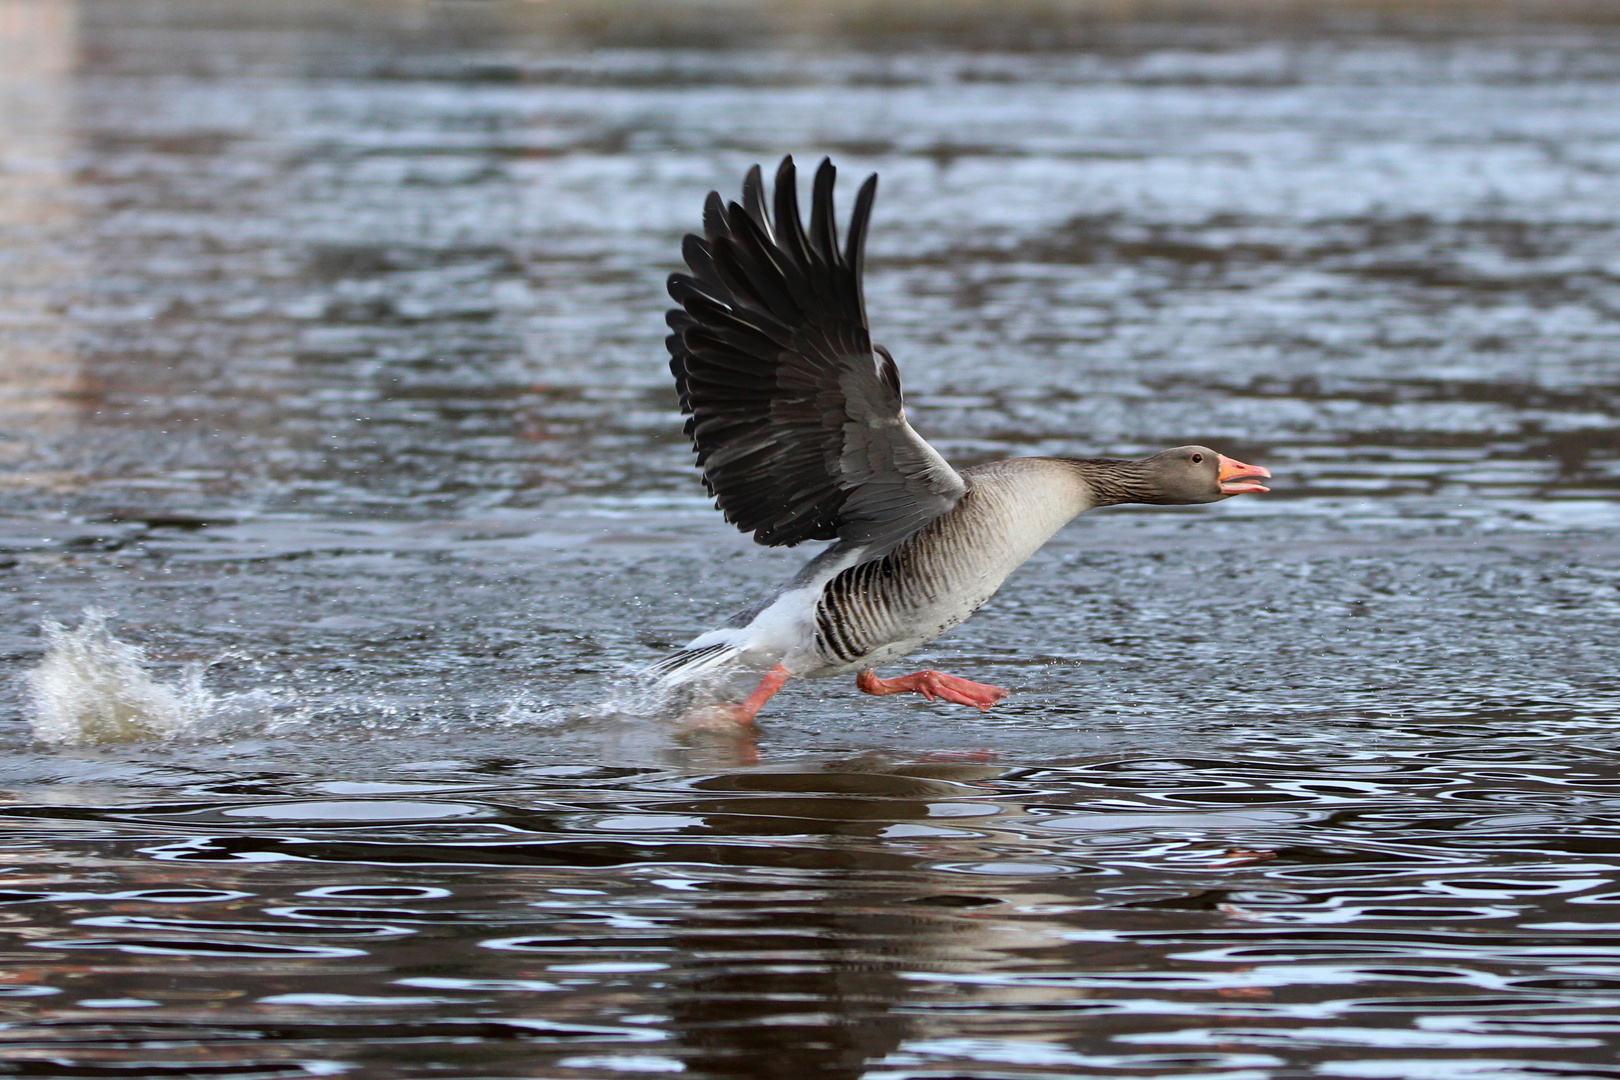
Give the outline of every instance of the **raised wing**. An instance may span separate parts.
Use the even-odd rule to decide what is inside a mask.
[[[775,225],[768,214],[759,166],[752,167],[743,184],[743,202],[723,205],[718,193],[710,193],[703,212],[704,236],[687,235],[682,252],[692,273],[671,275],[668,292],[681,307],[669,311],[671,365],[704,481],[728,520],[771,547],[833,538],[888,547],[952,507],[966,490],[964,480],[906,423],[898,371],[887,351],[871,346],[861,284],[865,239],[877,181],[875,173],[859,189],[845,249],[840,253],[833,207],[834,167],[825,159],[816,172],[808,233],[799,216],[794,163],[788,156],[778,169],[774,191]]]

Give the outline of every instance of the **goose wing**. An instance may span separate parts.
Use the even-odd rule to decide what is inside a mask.
[[[772,223],[758,165],[745,178],[741,205],[711,193],[704,207],[704,236],[687,235],[682,252],[692,273],[671,275],[668,292],[680,306],[669,311],[671,365],[704,481],[728,521],[771,547],[827,538],[889,547],[955,505],[966,489],[965,482],[905,420],[898,370],[887,351],[871,344],[862,291],[864,245],[877,182],[875,173],[859,189],[845,247],[840,252],[833,207],[834,166],[825,159],[816,172],[808,233],[799,216],[795,166],[789,156],[777,170]]]

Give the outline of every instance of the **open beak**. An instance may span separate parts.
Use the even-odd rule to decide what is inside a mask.
[[[1249,465],[1222,455],[1218,455],[1219,473],[1218,477],[1221,494],[1226,495],[1268,492],[1268,488],[1258,482],[1257,478],[1271,478],[1271,473],[1264,467]]]

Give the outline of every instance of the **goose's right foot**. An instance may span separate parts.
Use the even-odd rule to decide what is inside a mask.
[[[1009,691],[999,687],[974,682],[933,670],[927,670],[892,679],[882,679],[874,671],[868,670],[859,674],[856,681],[857,688],[868,694],[881,695],[904,692],[918,692],[929,700],[941,699],[954,703],[973,706],[985,711],[1008,695]]]
[[[723,728],[739,728],[751,725],[755,717],[763,706],[788,680],[789,674],[785,667],[777,665],[766,674],[748,699],[742,702],[727,702],[701,707],[690,712],[683,718],[682,725],[686,730],[709,730]]]

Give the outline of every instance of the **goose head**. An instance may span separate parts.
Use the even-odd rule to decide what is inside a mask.
[[[1265,492],[1269,490],[1260,480],[1272,476],[1266,468],[1243,463],[1203,446],[1189,445],[1165,450],[1144,460],[1144,480],[1161,498],[1155,501],[1171,504],[1187,504],[1215,502],[1238,494]]]

